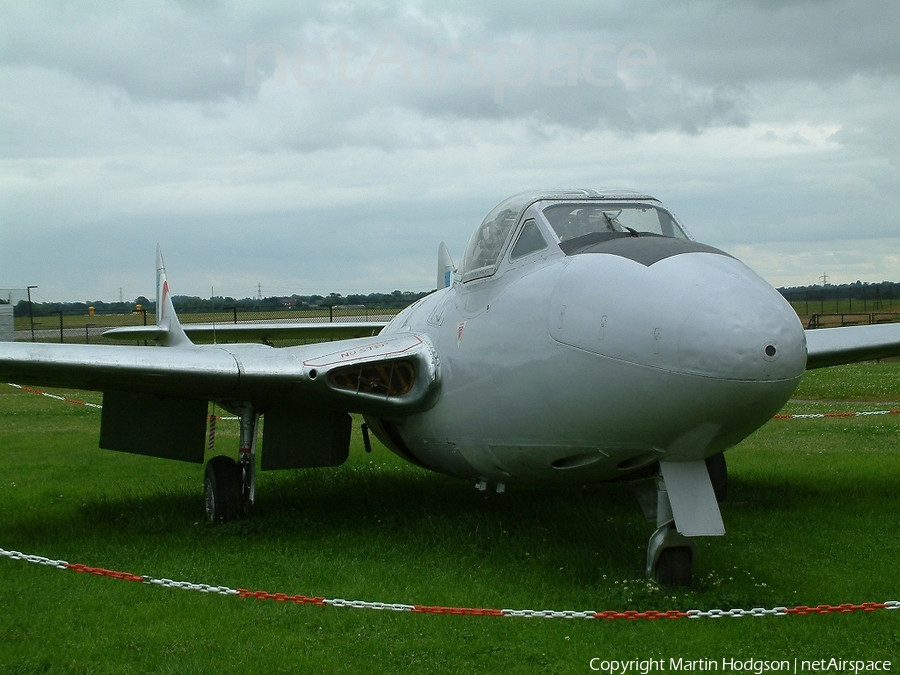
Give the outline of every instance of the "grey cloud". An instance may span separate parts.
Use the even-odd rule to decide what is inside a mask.
[[[809,79],[826,83],[861,73],[880,78],[896,78],[900,51],[892,29],[900,22],[898,3],[766,3],[654,2],[637,10],[629,3],[573,3],[562,9],[535,2],[494,4],[452,3],[437,10],[403,2],[267,5],[252,9],[238,3],[121,5],[10,4],[0,58],[8,68],[40,67],[122,92],[134,101],[227,103],[231,100],[253,104],[267,81],[282,85],[307,118],[353,137],[353,122],[364,119],[370,110],[401,106],[426,116],[494,120],[530,117],[579,129],[606,128],[632,134],[669,129],[695,133],[714,126],[748,124],[755,109],[752,89],[760,83]],[[625,74],[646,83],[636,87],[623,82],[616,58],[632,44],[647,44],[654,63],[632,67]],[[306,136],[297,126],[306,120],[282,119],[286,134],[313,148],[330,136],[314,131]],[[308,59],[326,58],[327,65],[299,64],[303,46],[309,47]],[[561,44],[574,51],[575,63],[567,66]],[[319,83],[313,87],[298,81],[298,73]]]
[[[247,43],[293,40],[296,30],[318,15],[317,5],[306,7],[289,4],[253,9],[240,3],[218,3],[70,4],[43,2],[26,3],[6,2],[0,61],[7,66],[38,66],[66,73],[85,81],[119,88],[135,100],[172,100],[197,101],[246,96],[245,73]]]

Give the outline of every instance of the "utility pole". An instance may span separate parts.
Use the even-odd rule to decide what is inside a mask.
[[[35,285],[30,285],[32,286],[27,286],[28,299],[29,307],[29,312],[31,335],[31,341],[35,342],[34,326],[33,315],[33,306],[31,296],[31,289],[39,287]]]

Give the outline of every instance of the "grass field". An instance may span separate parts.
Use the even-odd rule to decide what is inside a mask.
[[[652,526],[645,523],[626,484],[548,490],[510,486],[505,494],[484,496],[469,484],[432,474],[402,462],[379,446],[367,456],[357,435],[347,464],[335,469],[261,474],[254,517],[214,528],[202,520],[202,467],[98,450],[99,411],[22,392],[4,384],[0,388],[0,548],[145,575],[256,590],[381,602],[470,607],[571,610],[726,609],[900,600],[900,415],[802,420],[774,420],[729,453],[730,495],[722,510],[728,535],[700,542],[692,590],[660,588],[642,577],[639,564]],[[537,619],[433,615],[298,605],[168,589],[55,569],[2,558],[0,562],[0,673],[282,673],[317,672],[586,673],[591,659],[701,658],[811,659],[841,658],[890,659],[900,668],[900,611],[800,616],[657,621]],[[808,373],[786,413],[900,409],[900,362],[839,367]],[[237,441],[236,422],[220,422],[216,453],[233,454]],[[74,398],[99,402],[98,394],[70,392]]]

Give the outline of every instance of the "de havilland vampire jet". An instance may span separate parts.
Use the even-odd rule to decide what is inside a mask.
[[[364,415],[366,444],[369,428],[391,451],[424,468],[474,481],[479,488],[499,491],[520,482],[568,485],[657,476],[654,485],[638,495],[658,526],[647,546],[646,571],[666,583],[690,583],[696,537],[725,534],[717,501],[727,483],[723,453],[770,419],[788,400],[806,369],[900,354],[900,324],[804,331],[796,314],[780,294],[732,255],[694,240],[673,215],[651,196],[622,191],[560,190],[522,193],[505,200],[490,212],[471,238],[457,270],[443,245],[439,249],[438,290],[401,312],[375,336],[371,324],[332,326],[351,339],[281,348],[260,344],[194,344],[188,335],[202,335],[204,327],[181,326],[172,304],[161,256],[157,255],[157,326],[114,330],[118,337],[152,338],[161,347],[0,343],[0,376],[14,382],[103,391],[100,447],[202,464],[208,401],[240,416],[239,459],[218,455],[206,464],[205,499],[207,515],[213,522],[238,517],[254,502],[257,424],[263,414],[262,470],[342,465],[349,455],[351,412]],[[307,331],[322,336],[322,326],[270,324],[218,328],[222,340],[242,332],[260,337]]]

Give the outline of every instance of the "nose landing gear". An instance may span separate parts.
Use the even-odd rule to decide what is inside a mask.
[[[646,557],[646,574],[657,579],[661,584],[687,586],[692,582],[692,567],[696,551],[695,536],[721,536],[725,532],[718,506],[716,491],[710,477],[710,471],[704,460],[686,462],[660,462],[660,474],[657,478],[657,500],[656,515],[657,529],[649,539]]]

